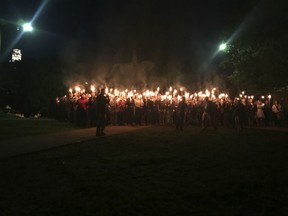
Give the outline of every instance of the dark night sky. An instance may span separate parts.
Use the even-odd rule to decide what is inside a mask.
[[[154,55],[171,52],[182,57],[188,56],[196,51],[200,54],[214,47],[222,32],[226,30],[232,30],[244,20],[245,16],[251,12],[257,1],[249,0],[214,0],[188,1],[180,0],[176,1],[148,0],[84,0],[80,1],[68,0],[2,0],[0,10],[1,18],[16,23],[19,19],[30,20],[39,13],[33,24],[37,30],[31,34],[25,34],[17,45],[23,48],[23,52],[30,56],[37,56],[76,52],[83,58],[94,58],[94,55],[110,56],[114,53],[122,56],[136,49],[143,58],[148,58]],[[3,37],[3,45],[5,42],[5,31]],[[15,31],[15,35],[10,34],[15,37],[19,32]]]
[[[183,69],[188,61],[195,68],[205,65],[217,50],[221,41],[221,37],[227,33],[226,37],[240,37],[254,28],[259,28],[259,22],[264,28],[267,23],[276,13],[269,14],[270,6],[286,0],[177,0],[171,1],[153,0],[30,0],[1,0],[0,15],[2,19],[16,23],[19,19],[28,20],[35,18],[33,24],[36,29],[33,33],[25,33],[17,44],[22,50],[24,58],[57,55],[76,67],[85,65],[86,72],[88,64],[90,72],[94,66],[101,67],[101,65],[130,62],[133,51],[137,51],[138,61],[149,60],[159,65],[166,65],[173,61],[180,63]],[[4,27],[2,35],[2,43],[4,48],[10,41],[5,38],[8,34]],[[19,32],[15,31],[9,31],[10,38],[15,38]],[[262,21],[266,16],[266,22]]]

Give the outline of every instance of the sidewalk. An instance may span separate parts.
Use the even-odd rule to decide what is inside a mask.
[[[282,127],[268,126],[256,127],[258,126],[254,126],[252,127],[248,127],[246,128],[261,130],[275,131],[286,132],[288,133],[288,127]]]
[[[3,159],[15,156],[47,149],[55,147],[69,144],[78,143],[84,141],[95,139],[100,139],[103,137],[95,137],[96,132],[96,128],[94,127],[92,128],[88,128],[69,131],[56,133],[39,135],[13,139],[5,140],[0,142],[0,159]],[[135,130],[140,129],[146,126],[109,126],[105,128],[106,136],[135,131]]]

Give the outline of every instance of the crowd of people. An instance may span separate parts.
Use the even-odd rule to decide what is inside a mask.
[[[68,96],[57,97],[53,104],[52,109],[53,115],[56,119],[70,122],[80,127],[100,127],[97,123],[104,125],[172,125],[178,130],[183,130],[184,125],[197,125],[201,127],[204,132],[208,127],[216,129],[221,126],[231,127],[240,130],[247,126],[260,126],[258,127],[273,126],[281,127],[288,124],[287,110],[283,105],[283,101],[271,100],[271,98],[257,98],[244,96],[231,99],[227,95],[222,97],[209,94],[203,96],[195,95],[188,97],[183,94],[173,95],[169,97],[164,97],[160,93],[149,95],[114,95],[112,96],[103,89],[97,94],[94,90],[90,93],[80,92],[70,92]],[[97,99],[102,94],[101,102]],[[101,103],[102,108],[99,108],[99,103]],[[97,133],[101,134],[101,128]]]

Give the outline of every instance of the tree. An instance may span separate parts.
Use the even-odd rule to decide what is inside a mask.
[[[46,115],[51,101],[56,98],[57,95],[64,95],[66,87],[64,85],[62,64],[56,59],[40,59],[38,60],[26,60],[22,62],[18,62],[3,64],[1,67],[0,82],[1,102],[1,106],[9,104],[16,112],[20,112],[28,116],[39,112]]]
[[[275,3],[268,0],[260,8],[259,17],[252,26],[248,29],[236,40],[232,41],[232,43],[228,48],[223,59],[220,64],[221,67],[230,70],[231,74],[229,77],[229,81],[239,89],[245,89],[253,91],[267,91],[276,90],[288,84],[288,45],[286,39],[288,35],[285,29],[287,17],[285,10],[283,9],[286,3],[282,1]]]

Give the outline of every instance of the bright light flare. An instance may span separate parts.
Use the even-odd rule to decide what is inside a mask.
[[[222,43],[221,45],[220,43],[219,49],[220,51],[224,51],[227,47],[227,44],[226,43]]]
[[[96,90],[94,85],[91,85],[90,88],[92,92],[96,92],[94,91]]]
[[[26,32],[32,32],[33,30],[32,24],[30,23],[27,23],[23,24],[22,28],[23,26],[23,31]]]

